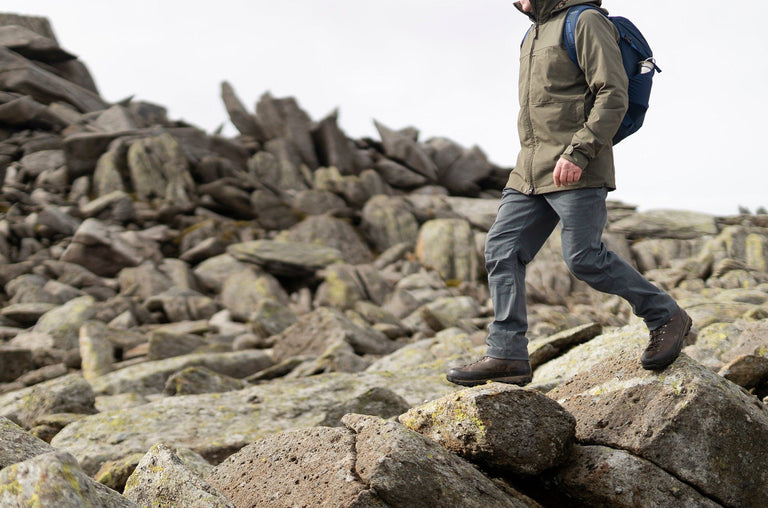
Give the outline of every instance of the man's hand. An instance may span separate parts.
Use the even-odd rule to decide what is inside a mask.
[[[562,157],[561,156],[556,165],[553,174],[554,183],[556,187],[565,186],[579,181],[582,174],[582,168]]]

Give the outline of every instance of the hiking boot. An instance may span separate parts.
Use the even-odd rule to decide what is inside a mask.
[[[692,320],[684,310],[679,308],[669,321],[659,328],[650,332],[650,341],[646,349],[641,356],[641,363],[643,368],[647,370],[657,370],[662,369],[674,362],[680,353],[686,336],[688,335],[692,325]]]
[[[532,379],[532,372],[529,360],[516,360],[498,359],[485,356],[479,360],[463,367],[450,369],[447,375],[447,380],[455,384],[466,386],[476,386],[491,381],[520,385],[524,385],[530,383]]]

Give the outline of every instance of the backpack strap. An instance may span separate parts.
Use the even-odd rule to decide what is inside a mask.
[[[576,53],[575,36],[575,30],[578,20],[579,15],[586,10],[593,9],[603,13],[598,7],[590,5],[580,5],[570,8],[566,17],[563,32],[563,38],[565,46],[569,56],[573,63],[580,67]]]

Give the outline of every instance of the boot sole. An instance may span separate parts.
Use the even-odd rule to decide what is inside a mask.
[[[528,375],[521,376],[514,376],[498,377],[482,379],[469,380],[446,378],[449,382],[463,386],[476,386],[484,384],[490,381],[521,386],[528,384],[532,381],[532,376]]]
[[[692,319],[686,315],[685,331],[681,335],[676,344],[675,353],[670,360],[662,362],[651,363],[649,362],[641,362],[642,366],[645,370],[659,370],[663,369],[674,362],[678,357],[682,349],[683,344],[692,327]]]

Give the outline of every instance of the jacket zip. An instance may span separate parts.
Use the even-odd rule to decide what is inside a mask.
[[[528,72],[527,81],[527,100],[526,109],[527,113],[528,127],[533,145],[534,145],[531,156],[528,162],[528,182],[529,184],[528,195],[533,195],[534,191],[533,164],[534,155],[536,151],[535,146],[537,142],[533,128],[530,108],[531,106],[531,102],[530,98],[532,77],[534,43],[532,40],[529,52]],[[535,21],[534,28],[534,41],[538,40],[539,30],[539,25],[538,21]]]

